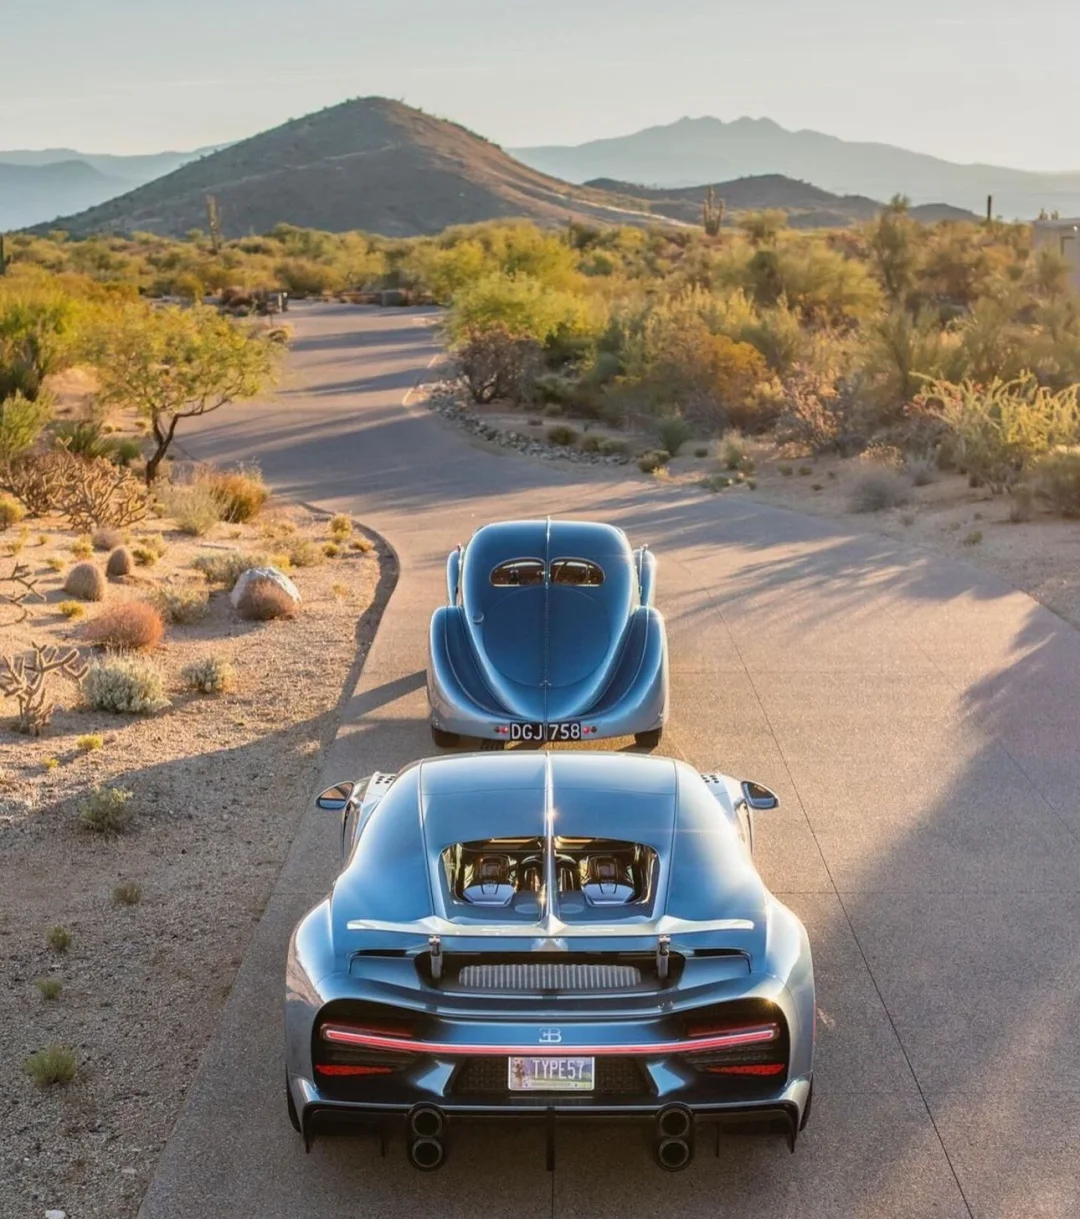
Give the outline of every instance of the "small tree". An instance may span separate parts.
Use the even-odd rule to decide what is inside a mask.
[[[99,402],[133,409],[149,420],[156,447],[146,466],[147,485],[153,482],[173,440],[180,420],[203,416],[231,402],[255,397],[271,382],[277,367],[278,349],[261,334],[241,326],[207,307],[150,309],[130,306],[106,322],[96,337],[93,350],[100,381]]]

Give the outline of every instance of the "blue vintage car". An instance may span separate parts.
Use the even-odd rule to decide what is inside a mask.
[[[640,746],[654,747],[659,743],[668,710],[668,661],[664,619],[653,604],[657,563],[647,547],[633,549],[623,530],[603,523],[549,519],[506,522],[484,526],[450,554],[447,567],[448,604],[434,612],[430,628],[427,685],[432,735],[437,746],[452,747],[462,736],[490,742],[590,741],[632,735]]]

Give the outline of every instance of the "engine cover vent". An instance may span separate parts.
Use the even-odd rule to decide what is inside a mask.
[[[639,969],[631,965],[560,963],[498,963],[463,966],[459,974],[459,985],[467,989],[491,991],[605,991],[637,988],[643,979]]]

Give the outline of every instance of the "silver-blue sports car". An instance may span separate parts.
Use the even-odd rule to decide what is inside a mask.
[[[427,679],[431,732],[437,746],[451,747],[463,736],[493,742],[587,741],[632,734],[640,746],[658,745],[668,711],[668,659],[664,620],[653,604],[657,564],[647,547],[632,549],[624,531],[606,524],[548,519],[497,523],[481,527],[467,544],[450,553],[447,568],[448,604],[435,611],[430,626]]]
[[[409,1161],[422,1170],[440,1166],[454,1125],[471,1118],[535,1118],[546,1123],[550,1166],[556,1120],[635,1118],[651,1126],[657,1163],[670,1171],[687,1166],[703,1125],[779,1131],[793,1146],[811,1111],[816,996],[810,948],[801,920],[767,890],[752,862],[753,810],[777,807],[771,790],[718,773],[701,775],[682,761],[652,755],[545,750],[446,755],[329,789],[317,799],[321,808],[341,813],[344,864],[330,894],[301,920],[290,941],[286,978],[286,1087],[289,1118],[309,1143],[315,1132],[366,1125],[404,1133]]]

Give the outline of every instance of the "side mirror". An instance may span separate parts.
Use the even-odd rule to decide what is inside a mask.
[[[770,789],[753,781],[742,781],[741,786],[743,797],[748,807],[752,810],[758,811],[771,810],[779,807],[779,797]]]
[[[355,787],[355,783],[347,781],[331,787],[325,790],[316,798],[315,803],[318,808],[328,811],[337,812],[343,812],[348,806]]]

